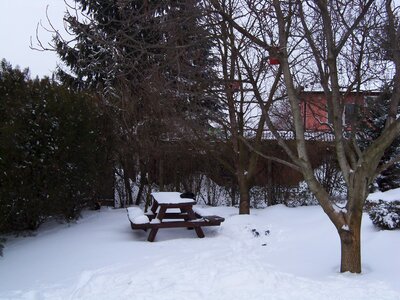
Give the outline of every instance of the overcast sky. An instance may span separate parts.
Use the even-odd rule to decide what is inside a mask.
[[[63,18],[66,8],[64,0],[0,0],[0,59],[4,58],[11,63],[14,67],[17,65],[23,68],[29,67],[32,77],[39,76],[50,75],[59,61],[56,55],[52,51],[41,52],[30,49],[30,38],[32,38],[34,44],[36,41],[36,29],[37,25],[41,20],[44,25],[47,25],[46,12],[46,8],[48,5],[48,14],[55,28],[63,31]],[[41,41],[45,44],[51,40],[51,34],[41,28],[39,33]],[[396,6],[400,5],[400,0],[394,0]]]
[[[48,14],[54,26],[58,29],[63,29],[63,24],[62,20],[66,8],[63,0],[0,0],[0,10],[1,14],[0,21],[0,59],[4,58],[11,63],[14,67],[17,65],[23,68],[29,67],[32,77],[39,76],[50,75],[55,68],[58,61],[56,55],[52,52],[43,52],[35,51],[30,49],[30,38],[32,37],[34,44],[36,41],[36,26],[41,20],[43,24],[47,24],[46,15],[46,7],[48,4]],[[45,44],[51,40],[51,34],[40,28],[40,38]]]

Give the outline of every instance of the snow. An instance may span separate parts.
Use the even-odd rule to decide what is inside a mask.
[[[189,300],[212,299],[220,300],[265,299],[324,299],[359,300],[364,299],[393,300],[400,299],[400,287],[398,283],[398,271],[400,267],[398,252],[400,246],[399,231],[378,231],[372,224],[368,217],[364,216],[362,225],[363,273],[359,275],[339,273],[340,252],[338,234],[320,207],[316,206],[292,208],[279,205],[252,211],[250,215],[238,215],[238,209],[230,207],[198,207],[207,215],[218,215],[226,219],[221,226],[203,227],[206,238],[198,239],[194,231],[181,228],[159,230],[155,243],[146,242],[148,233],[140,230],[132,231],[124,209],[103,208],[99,211],[86,211],[78,222],[71,224],[44,224],[35,236],[21,237],[9,237],[4,250],[4,257],[0,258],[0,299],[27,299],[31,300],[58,299],[134,299]]]
[[[155,192],[151,194],[157,201],[159,203],[168,204],[187,203],[192,203],[195,201],[191,198],[182,198],[180,197],[181,193],[177,192]]]
[[[400,201],[400,188],[398,188],[396,189],[391,190],[384,192],[377,192],[370,194],[367,198],[368,201],[373,202],[379,202],[379,200],[382,200],[386,202],[399,201]]]
[[[127,208],[128,216],[129,219],[132,223],[137,224],[144,224],[149,223],[149,219],[148,216],[144,215],[144,212],[138,207],[129,207]]]
[[[145,224],[149,223],[149,219],[148,216],[144,215],[139,216],[135,217],[132,221],[132,223],[137,224]]]
[[[197,206],[193,206],[193,211],[197,214],[201,216],[206,216],[209,212],[209,210],[208,209],[203,207],[199,205],[195,205]]]
[[[397,214],[393,213],[394,212],[390,212],[385,216],[383,217],[384,221],[384,223],[386,223],[390,229],[396,228],[397,224],[395,220],[399,218],[398,217]]]
[[[137,217],[142,215],[145,213],[138,207],[128,207],[127,209],[128,215],[128,217],[132,220]]]
[[[306,140],[310,140],[329,141],[334,141],[335,139],[334,133],[326,132],[307,131],[303,133]],[[287,140],[294,139],[295,139],[295,135],[293,131],[288,131],[280,130],[282,131],[278,131],[278,135],[282,138]],[[270,140],[275,140],[276,138],[274,134],[270,131],[264,131],[263,134],[263,139]]]
[[[347,213],[347,209],[345,208],[340,207],[333,203],[332,206],[336,213]]]

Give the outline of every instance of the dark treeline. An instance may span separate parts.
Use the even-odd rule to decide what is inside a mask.
[[[203,17],[204,11],[197,0],[171,1],[94,1],[78,0],[77,5],[86,18],[81,20],[78,13],[67,13],[65,19],[69,29],[74,35],[74,44],[60,36],[55,36],[54,49],[66,64],[69,70],[59,70],[58,75],[63,82],[68,82],[74,89],[90,91],[100,100],[103,110],[113,122],[115,147],[115,170],[123,179],[124,192],[122,202],[123,206],[134,203],[138,204],[145,199],[151,186],[156,184],[160,189],[169,188],[163,175],[165,145],[165,141],[181,141],[190,135],[191,147],[199,148],[195,141],[201,141],[210,127],[209,122],[221,117],[221,102],[212,91],[218,84],[215,68],[216,61],[212,51],[212,41]],[[134,200],[130,185],[138,179],[139,191]],[[181,152],[189,151],[187,147],[178,148]]]
[[[62,85],[48,78],[40,79],[30,79],[28,70],[14,68],[4,60],[0,63],[0,231],[35,229],[51,216],[69,221],[78,217],[82,208],[90,204],[96,190],[96,185],[107,166],[110,146],[110,136],[107,132],[110,123],[98,108],[94,98],[84,93],[77,93]]]
[[[164,183],[163,168],[164,142],[190,135],[193,143],[209,129],[209,120],[221,115],[218,98],[211,97],[211,86],[217,86],[210,41],[205,25],[201,23],[202,12],[197,0],[181,1],[96,1],[76,1],[79,8],[88,18],[80,20],[75,13],[65,15],[65,20],[70,32],[74,34],[72,43],[54,35],[54,48],[69,70],[59,69],[56,73],[57,80],[43,79],[30,79],[28,70],[13,69],[5,60],[1,66],[1,150],[1,196],[0,231],[35,229],[50,217],[60,217],[69,220],[77,219],[82,208],[89,206],[98,199],[113,197],[114,172],[122,176],[125,196],[121,204],[125,206],[145,200],[149,187],[172,188],[171,184]],[[175,189],[189,177],[182,172],[174,182]],[[139,192],[133,200],[132,183],[138,180]],[[177,147],[184,153],[187,149]]]

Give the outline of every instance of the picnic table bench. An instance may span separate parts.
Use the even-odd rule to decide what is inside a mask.
[[[185,227],[190,229],[194,229],[199,238],[204,238],[203,226],[219,226],[224,220],[224,218],[214,215],[210,216],[203,216],[193,211],[193,206],[197,202],[192,198],[181,198],[179,192],[158,192],[156,193],[152,193],[153,201],[150,212],[146,214],[138,207],[131,207],[127,208],[130,223],[133,230],[140,229],[147,231],[149,229],[151,230],[148,237],[148,241],[153,242],[160,228],[174,228]]]

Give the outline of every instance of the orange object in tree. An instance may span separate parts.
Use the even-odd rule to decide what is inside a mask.
[[[280,63],[279,58],[275,57],[270,57],[269,59],[269,63],[272,65],[279,65]]]

